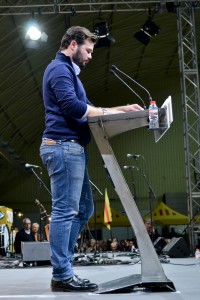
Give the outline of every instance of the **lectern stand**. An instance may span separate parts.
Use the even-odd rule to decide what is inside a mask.
[[[136,288],[142,287],[152,290],[165,290],[175,291],[174,285],[166,276],[147,232],[140,214],[130,190],[127,184],[109,143],[110,138],[124,132],[141,127],[148,126],[148,110],[126,113],[112,115],[107,115],[88,118],[89,125],[104,162],[106,166],[115,187],[115,189],[121,201],[137,238],[137,242],[141,258],[141,274],[133,275],[108,282],[99,285],[99,290],[95,293],[104,294],[102,293],[123,292],[132,291]],[[165,123],[166,107],[159,110],[160,119],[159,122],[163,128],[162,132],[166,131]]]

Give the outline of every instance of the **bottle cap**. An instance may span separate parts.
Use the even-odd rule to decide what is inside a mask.
[[[151,100],[150,103],[151,104],[156,104],[156,101],[155,100]]]

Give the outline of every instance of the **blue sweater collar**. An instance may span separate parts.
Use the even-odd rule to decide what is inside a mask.
[[[56,54],[56,58],[62,60],[60,61],[65,61],[72,64],[72,65],[77,76],[79,75],[81,70],[78,65],[73,62],[70,57],[65,55],[64,53],[59,52]]]

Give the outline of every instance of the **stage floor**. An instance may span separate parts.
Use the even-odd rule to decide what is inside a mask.
[[[168,279],[172,281],[176,289],[176,292],[150,292],[138,290],[130,293],[100,294],[90,293],[66,293],[62,292],[56,293],[51,292],[50,287],[51,274],[52,270],[51,266],[31,267],[16,267],[0,268],[0,299],[63,299],[70,296],[72,300],[90,299],[107,300],[117,299],[122,300],[136,299],[147,300],[199,300],[200,294],[200,266],[195,265],[195,258],[169,258],[170,262],[161,264]],[[141,264],[132,262],[132,264],[101,265],[81,266],[75,266],[75,272],[82,278],[87,278],[98,284],[105,283],[112,280],[135,274],[141,274]]]

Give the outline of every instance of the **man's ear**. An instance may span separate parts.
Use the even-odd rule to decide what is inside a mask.
[[[71,50],[73,50],[74,51],[77,47],[78,45],[76,41],[74,40],[72,40],[70,44]]]

